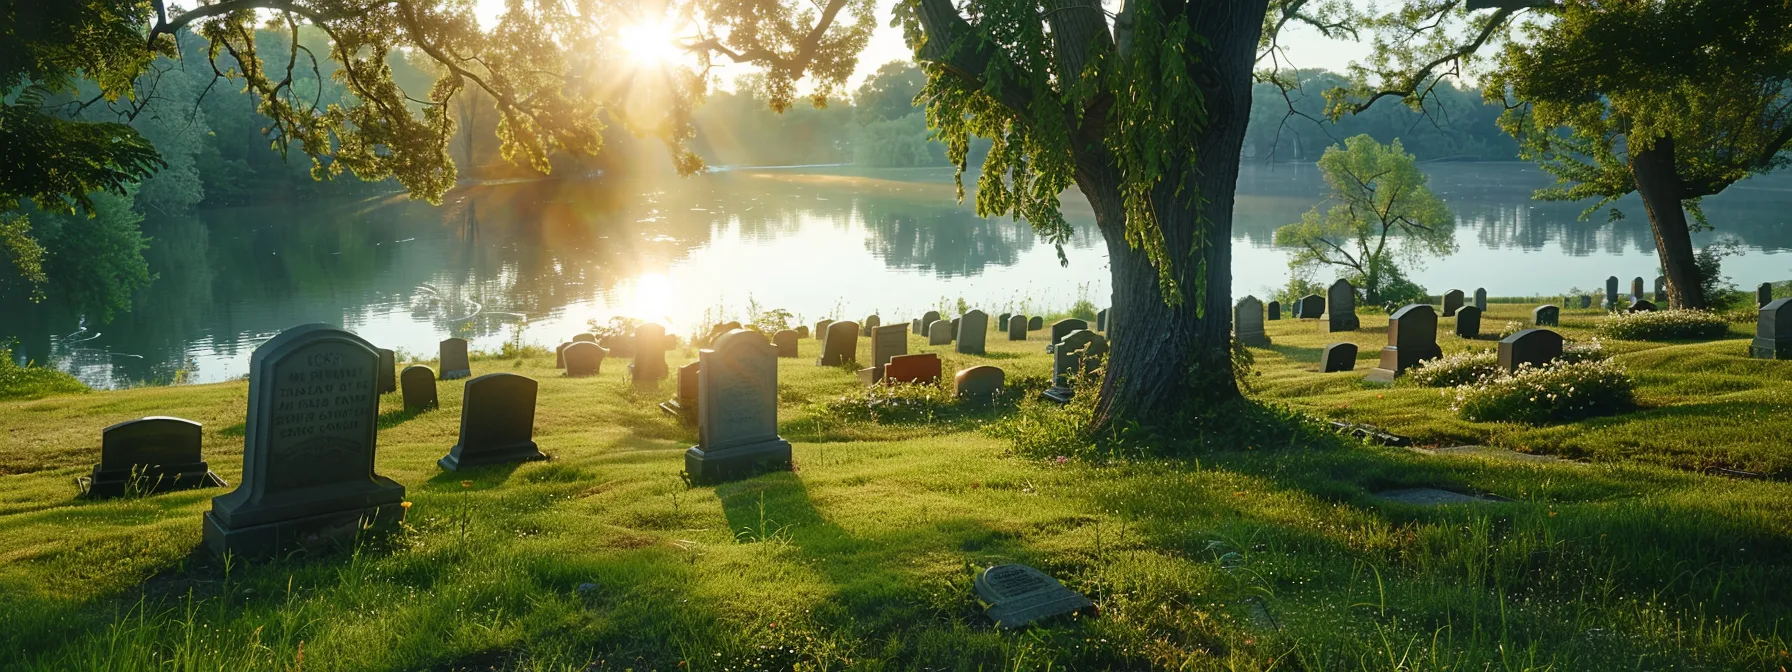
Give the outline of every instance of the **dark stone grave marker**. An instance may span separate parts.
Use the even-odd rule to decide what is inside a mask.
[[[1390,316],[1388,328],[1388,345],[1381,350],[1379,366],[1371,371],[1364,379],[1371,382],[1390,383],[1398,376],[1421,361],[1441,357],[1441,350],[1436,342],[1437,314],[1429,304],[1410,304],[1398,310]]]
[[[532,439],[538,385],[535,380],[513,373],[491,373],[468,380],[464,388],[459,442],[437,464],[445,470],[456,471],[461,468],[547,459]],[[573,348],[599,348],[594,342],[581,342]]]
[[[1341,342],[1327,345],[1323,351],[1321,373],[1328,373],[1353,371],[1359,350],[1357,345],[1350,342]]]
[[[85,496],[98,499],[120,497],[132,492],[144,494],[224,486],[223,480],[211,472],[201,453],[203,427],[198,423],[175,417],[153,416],[118,423],[102,430],[101,458],[85,484]]]
[[[439,377],[444,380],[469,377],[471,375],[467,341],[460,338],[448,338],[439,343],[439,364],[442,370]]]
[[[1501,370],[1510,373],[1527,364],[1534,367],[1541,366],[1562,356],[1564,339],[1561,335],[1551,330],[1534,328],[1522,330],[1500,341],[1498,347],[1498,364]]]
[[[433,370],[424,365],[413,365],[405,368],[401,375],[402,390],[405,410],[409,412],[417,412],[435,408],[439,405],[436,386],[437,381]]]

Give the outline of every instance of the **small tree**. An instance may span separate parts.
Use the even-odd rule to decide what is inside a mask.
[[[1289,266],[1297,270],[1315,271],[1327,267],[1340,267],[1364,292],[1368,303],[1380,303],[1390,286],[1403,278],[1400,262],[1417,267],[1427,256],[1447,256],[1456,250],[1453,218],[1444,203],[1427,187],[1428,177],[1419,169],[1413,156],[1404,152],[1399,139],[1385,146],[1366,135],[1358,135],[1326,150],[1317,163],[1331,189],[1329,210],[1321,211],[1322,203],[1305,214],[1300,222],[1283,226],[1274,233],[1274,244],[1295,250]]]

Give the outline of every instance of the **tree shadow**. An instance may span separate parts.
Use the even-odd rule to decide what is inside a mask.
[[[509,480],[512,474],[525,463],[519,462],[466,467],[456,471],[442,470],[422,484],[427,490],[438,491],[449,491],[463,489],[483,489],[500,486]],[[470,486],[462,484],[471,482]],[[444,455],[448,454],[445,448]]]

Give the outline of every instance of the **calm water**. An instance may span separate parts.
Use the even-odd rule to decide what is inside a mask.
[[[1066,307],[1080,297],[1107,304],[1106,250],[1079,195],[1067,196],[1067,216],[1079,229],[1062,268],[1052,247],[1012,220],[983,220],[954,202],[948,170],[911,170],[822,175],[777,171],[720,173],[638,189],[587,181],[550,181],[461,189],[439,208],[398,198],[210,210],[183,218],[153,218],[145,223],[155,283],[140,294],[133,310],[106,324],[91,324],[45,305],[0,322],[0,337],[17,337],[16,357],[51,363],[100,388],[177,379],[208,382],[243,376],[253,347],[283,328],[307,322],[343,324],[377,344],[431,357],[439,340],[456,334],[490,350],[513,338],[548,346],[616,314],[659,320],[680,334],[717,315],[738,319],[752,306],[787,309],[803,321],[878,313],[889,321],[964,301],[992,312]],[[1486,287],[1492,295],[1553,294],[1601,286],[1605,276],[1656,276],[1653,240],[1635,198],[1617,204],[1632,217],[1615,224],[1577,220],[1582,205],[1532,202],[1528,195],[1549,178],[1523,164],[1433,164],[1433,185],[1457,214],[1459,253],[1413,272],[1414,280],[1433,289]],[[1270,247],[1272,232],[1316,204],[1323,187],[1312,166],[1248,167],[1241,178],[1234,244],[1236,294],[1264,294],[1287,279],[1286,253]],[[1777,176],[1738,185],[1705,204],[1716,231],[1697,235],[1696,243],[1733,239],[1748,253],[1728,260],[1725,273],[1743,285],[1792,277],[1791,178]]]

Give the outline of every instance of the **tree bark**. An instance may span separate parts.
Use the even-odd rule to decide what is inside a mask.
[[[1630,152],[1629,161],[1637,192],[1642,199],[1649,217],[1660,261],[1666,277],[1669,303],[1672,308],[1701,309],[1707,307],[1690,237],[1690,231],[1682,202],[1685,195],[1684,185],[1675,167],[1676,157],[1674,141],[1670,135],[1657,140],[1651,148]]]

